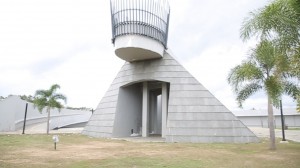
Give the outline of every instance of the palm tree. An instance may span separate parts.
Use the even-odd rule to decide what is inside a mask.
[[[255,36],[263,40],[276,40],[278,47],[278,49],[289,50],[292,48],[299,48],[300,42],[299,43],[300,35],[300,0],[274,0],[273,2],[263,8],[256,10],[255,12],[251,12],[249,17],[245,19],[241,28],[241,37],[243,40],[247,40]]]
[[[290,57],[290,64],[289,75],[298,78],[295,80],[300,80],[300,0],[275,0],[266,6],[253,12],[251,12],[249,17],[245,19],[241,28],[241,37],[244,41],[248,40],[252,37],[256,37],[262,40],[266,40],[273,41],[276,46],[277,50]],[[298,106],[300,106],[300,94],[298,97]]]
[[[252,95],[258,91],[262,90],[266,93],[268,101],[268,119],[270,135],[270,150],[276,150],[275,139],[274,123],[273,110],[273,104],[278,105],[279,100],[282,94],[286,94],[290,96],[295,99],[300,90],[299,86],[297,84],[293,78],[287,77],[284,72],[288,69],[289,65],[288,58],[275,50],[273,43],[268,41],[262,41],[255,48],[251,50],[250,55],[242,64],[235,67],[231,70],[228,76],[228,83],[232,86],[234,91],[237,95],[236,99],[241,108],[243,102]]]
[[[56,84],[55,84],[51,86],[49,90],[38,90],[35,92],[35,96],[33,101],[34,107],[37,107],[40,113],[46,106],[47,108],[47,110],[46,110],[48,114],[47,121],[47,134],[49,134],[49,128],[50,114],[50,110],[56,108],[59,110],[64,107],[63,106],[59,101],[59,100],[63,100],[66,104],[66,99],[67,99],[64,95],[56,93],[56,90],[60,88],[60,86]]]

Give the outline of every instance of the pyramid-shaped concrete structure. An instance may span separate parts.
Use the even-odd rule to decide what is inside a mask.
[[[239,143],[258,142],[258,138],[239,120],[213,95],[203,86],[181,65],[166,51],[162,58],[135,62],[126,62],[119,72],[106,93],[83,131],[83,134],[95,137],[128,137],[134,133],[136,135],[151,136],[151,133],[155,134],[159,134],[164,138],[166,142],[194,142],[213,143],[217,142],[226,143]],[[165,113],[159,110],[165,106]],[[144,108],[144,105],[152,101],[148,106]],[[149,94],[152,95],[153,100],[149,98]],[[155,97],[161,93],[161,98]],[[145,119],[145,114],[151,119]],[[148,89],[145,92],[145,83]],[[163,85],[162,90],[159,86]],[[150,112],[144,113],[145,110]]]

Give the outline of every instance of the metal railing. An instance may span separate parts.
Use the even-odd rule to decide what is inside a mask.
[[[114,43],[116,37],[129,34],[134,34],[146,36],[154,39],[162,43],[165,48],[167,48],[168,32],[169,21],[170,13],[170,7],[167,0],[111,0],[111,11],[112,33],[112,42]]]

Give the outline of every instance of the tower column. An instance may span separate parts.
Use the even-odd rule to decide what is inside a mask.
[[[161,105],[162,107],[162,137],[165,137],[166,133],[167,116],[167,85],[166,83],[162,83],[162,93],[161,97],[162,101],[161,99],[162,103]]]
[[[149,135],[149,118],[148,120],[149,116],[149,109],[148,105],[149,99],[148,101],[149,96],[148,89],[148,84],[147,82],[143,82],[143,93],[142,110],[142,137],[148,137]]]
[[[149,130],[150,135],[152,133],[157,133],[157,94],[153,92],[150,91],[149,96],[149,101],[150,99],[149,106],[150,106],[149,113],[149,117],[150,121],[149,126],[150,127]]]

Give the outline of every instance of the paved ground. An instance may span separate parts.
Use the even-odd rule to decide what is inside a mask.
[[[165,138],[159,137],[148,137],[146,138],[139,136],[135,137],[131,137],[121,138],[114,138],[112,139],[123,140],[133,142],[165,142]]]
[[[40,123],[42,124],[37,124],[30,126],[26,127],[25,132],[25,134],[44,134],[46,133],[46,129],[47,127],[46,123]],[[52,134],[61,133],[81,133],[83,129],[83,127],[78,127],[80,128],[63,128],[56,130],[50,130],[51,135]],[[23,129],[22,131],[22,129],[17,131],[11,132],[0,132],[0,134],[22,134]]]
[[[164,138],[156,137],[150,137],[146,138],[138,137],[130,137],[126,138],[121,138],[122,140],[138,142],[164,142]],[[296,142],[300,142],[300,130],[285,130],[285,137],[287,141],[291,140]],[[269,130],[268,128],[254,127],[249,127],[249,128],[253,133],[259,137],[269,137]],[[275,136],[279,138],[282,138],[282,130],[280,129],[275,129]],[[118,137],[117,139],[119,139]]]
[[[27,127],[25,132],[28,134],[35,134],[42,133],[46,133],[47,125],[46,123],[40,123],[42,124],[38,124],[28,127]],[[83,127],[79,127],[81,128],[63,128],[56,130],[50,130],[50,133],[54,133],[52,134],[59,133],[81,133],[83,129]]]
[[[300,142],[300,130],[285,130],[285,136],[286,140],[290,140],[298,142]],[[269,130],[268,128],[254,127],[249,127],[253,132],[254,133],[259,137],[269,137],[270,133],[269,135]],[[281,138],[282,138],[282,130],[280,129],[275,129],[275,136]]]
[[[26,128],[25,133],[26,134],[42,134],[46,133],[46,125],[45,123],[43,124],[39,124]],[[285,134],[286,140],[290,140],[298,142],[300,142],[300,130],[285,130]],[[251,131],[259,137],[269,137],[269,130],[268,128],[254,127],[249,127]],[[127,138],[124,138],[124,140],[131,141],[146,142],[144,141],[158,142],[162,142],[163,140],[162,138],[152,137],[147,138],[147,139],[139,137],[131,137]],[[84,128],[63,128],[61,129],[55,130],[51,130],[50,132],[51,134],[60,133],[81,133],[83,129]],[[275,129],[275,133],[276,137],[282,138],[282,133],[281,129]],[[17,130],[19,131],[11,132],[0,132],[0,134],[21,134],[23,130]]]

